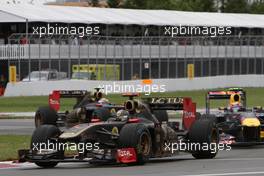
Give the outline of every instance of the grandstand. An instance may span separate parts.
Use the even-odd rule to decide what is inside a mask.
[[[187,76],[187,65],[191,63],[195,65],[195,77],[222,75],[249,74],[264,74],[264,15],[211,13],[201,12],[186,12],[162,10],[140,10],[99,8],[52,6],[16,5],[0,5],[0,68],[6,68],[10,65],[16,65],[18,69],[18,76],[20,80],[32,71],[47,69],[54,69],[68,73],[68,77],[71,78],[72,64],[120,64],[120,80],[130,80],[138,74],[137,78],[183,78]],[[218,35],[214,37],[209,35],[194,34],[170,36],[165,34],[167,26],[202,27],[230,27],[231,33],[227,35]],[[49,25],[54,27],[60,26],[69,28],[73,27],[77,28],[87,26],[93,28],[97,27],[101,30],[99,34],[86,35],[80,38],[75,35],[64,34],[46,35],[40,36],[34,33],[33,27],[42,27]],[[8,77],[6,69],[2,74]]]

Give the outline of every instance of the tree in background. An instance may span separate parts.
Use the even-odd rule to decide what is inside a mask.
[[[124,7],[127,8],[146,9],[157,9],[172,10],[176,10],[195,11],[202,11],[211,12],[216,11],[214,5],[215,5],[214,0],[143,0],[126,0],[124,4]]]
[[[215,12],[216,10],[215,5],[215,1],[211,0],[178,0],[175,5],[177,11],[178,10],[191,11],[208,12]]]
[[[264,14],[264,0],[260,0],[260,1],[253,2],[250,9],[251,13],[260,14]]]
[[[250,2],[249,0],[120,0],[124,3],[121,7],[125,8],[140,9],[155,9],[174,10],[185,11],[208,12],[217,12],[215,11],[230,13],[259,13],[264,14],[264,0],[259,0]],[[110,1],[115,1],[113,0],[107,0]]]
[[[175,4],[177,3],[174,3],[178,0],[146,0],[146,7],[150,9],[158,9],[171,10],[175,10]]]
[[[108,4],[110,8],[115,8],[119,7],[121,2],[119,1],[121,0],[107,0],[107,4]]]
[[[221,12],[232,13],[249,13],[250,11],[250,5],[249,5],[247,0],[222,0],[221,3],[221,8],[220,6]]]
[[[97,7],[99,3],[99,0],[91,0],[92,6]]]
[[[125,0],[123,7],[125,8],[138,9],[148,9],[146,3],[147,5],[147,1],[149,0]]]

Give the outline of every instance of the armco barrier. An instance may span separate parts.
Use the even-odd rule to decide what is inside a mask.
[[[165,85],[166,91],[194,90],[207,89],[229,87],[264,87],[264,75],[234,75],[230,76],[224,76],[206,77],[194,78],[193,80],[189,80],[185,78],[177,79],[154,79],[153,84],[161,85]],[[28,82],[8,83],[4,96],[28,96],[43,95],[47,95],[53,90],[63,89],[64,90],[72,90],[70,89],[79,90],[93,90],[94,87],[98,87],[100,85],[113,85],[113,81],[103,81],[81,80],[62,80],[58,81],[46,81]],[[115,84],[127,84],[131,85],[142,84],[141,80],[136,80],[134,81],[116,81]]]

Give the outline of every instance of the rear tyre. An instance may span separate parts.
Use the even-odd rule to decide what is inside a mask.
[[[131,147],[135,149],[136,151],[137,159],[137,163],[135,164],[140,164],[140,165],[145,163],[148,161],[151,154],[152,146],[152,142],[150,133],[148,129],[142,124],[126,124],[121,130],[119,138],[119,146],[122,148],[126,148]]]
[[[56,121],[57,123],[58,116],[57,112],[53,109],[49,107],[41,107],[36,111],[35,116],[35,127],[37,128],[41,126],[42,125],[48,124],[51,125],[55,125],[56,127]]]
[[[219,132],[217,127],[216,126],[215,121],[214,123],[211,119],[205,118],[204,119],[196,120],[191,127],[189,133],[189,137],[190,143],[195,144],[199,144],[200,148],[199,148],[195,150],[191,151],[194,158],[199,159],[209,159],[214,158],[217,154],[218,150],[219,136]]]
[[[56,126],[52,125],[43,125],[38,128],[37,127],[33,133],[31,140],[31,150],[38,151],[39,148],[36,148],[36,146],[40,147],[40,144],[47,144],[45,145],[46,147],[48,146],[48,142],[49,140],[49,145],[56,145],[56,143],[48,139],[53,138],[55,138],[59,136],[61,132],[60,131]],[[57,162],[37,161],[39,162],[35,162],[36,165],[45,168],[50,168],[54,167],[59,163]],[[63,156],[63,151],[58,151],[58,156],[59,158],[62,154]]]
[[[196,113],[196,117],[197,121],[199,119],[201,119],[201,113],[197,112]]]

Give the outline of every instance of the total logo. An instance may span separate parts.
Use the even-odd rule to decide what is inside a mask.
[[[49,103],[53,105],[59,105],[60,104],[58,100],[49,99]]]
[[[191,118],[195,117],[194,113],[192,112],[184,111],[183,114],[184,114],[184,118]]]
[[[121,148],[123,149],[118,149],[117,152],[117,161],[123,163],[130,163],[135,162],[137,161],[136,152],[134,148]]]
[[[118,150],[118,155],[121,157],[129,157],[133,156],[132,152],[131,154],[129,150]]]

